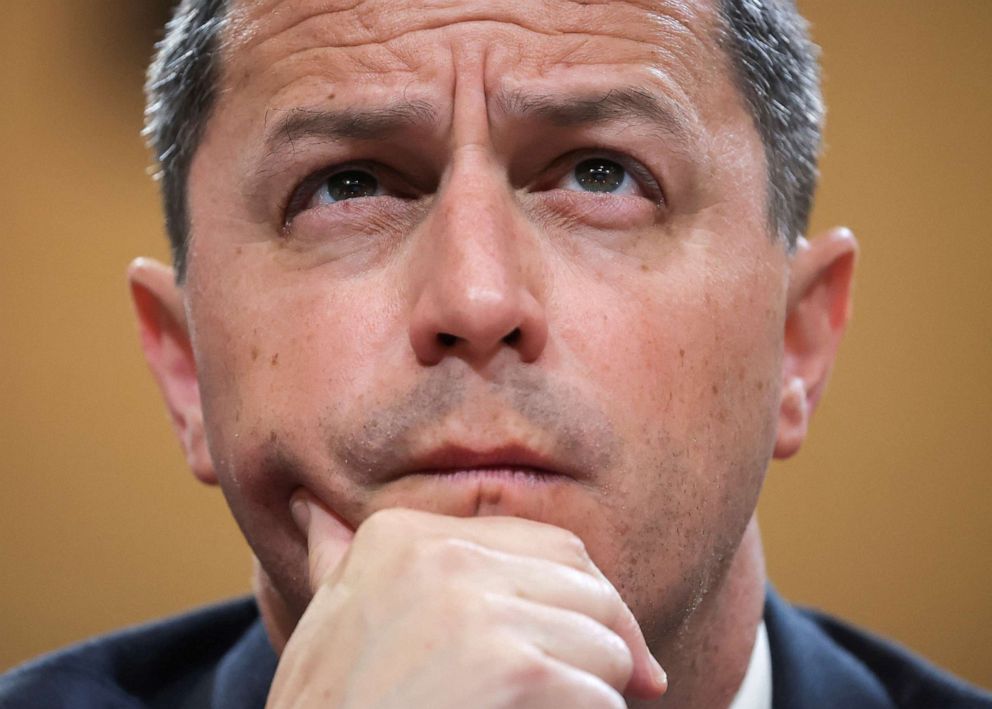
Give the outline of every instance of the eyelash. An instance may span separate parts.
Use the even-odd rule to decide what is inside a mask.
[[[536,184],[541,186],[537,191],[552,189],[546,185],[560,181],[568,172],[583,161],[591,158],[600,157],[617,163],[634,179],[645,193],[646,197],[656,204],[663,205],[667,202],[664,190],[658,180],[643,164],[634,159],[610,149],[602,148],[585,148],[567,153],[554,160],[544,172],[550,172],[556,177],[548,180],[541,179]],[[384,173],[390,171],[381,164],[371,161],[360,160],[336,164],[317,171],[308,176],[290,193],[282,210],[284,228],[288,228],[295,217],[304,210],[305,205],[312,199],[323,183],[334,174],[354,169],[369,171],[381,183],[389,184],[400,180],[384,179]],[[409,199],[414,196],[412,192],[409,196],[401,197]]]
[[[648,199],[657,204],[663,205],[666,200],[664,191],[659,181],[645,165],[635,159],[617,151],[606,148],[582,148],[565,154],[553,161],[549,169],[556,176],[555,181],[560,181],[568,170],[572,170],[585,160],[600,157],[617,163],[638,183]],[[542,181],[538,184],[546,184]]]
[[[282,209],[284,228],[289,226],[295,216],[302,212],[304,207],[314,196],[324,182],[337,173],[353,169],[365,170],[373,174],[381,182],[382,166],[374,162],[361,160],[335,164],[317,171],[306,177],[291,193]]]

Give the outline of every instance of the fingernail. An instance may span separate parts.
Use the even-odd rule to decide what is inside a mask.
[[[295,497],[290,504],[290,509],[291,515],[299,530],[304,537],[308,536],[308,531],[310,516],[310,512],[309,505],[300,497]]]
[[[653,675],[657,685],[661,687],[667,688],[668,682],[667,674],[658,661],[658,660],[651,656],[650,657],[652,665]]]

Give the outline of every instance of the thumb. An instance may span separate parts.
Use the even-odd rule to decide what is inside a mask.
[[[301,490],[294,494],[290,504],[293,517],[300,529],[307,537],[309,565],[309,582],[312,592],[316,593],[318,589],[338,567],[350,547],[354,532],[348,525],[307,491]]]

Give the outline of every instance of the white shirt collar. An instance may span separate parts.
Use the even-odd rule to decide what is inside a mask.
[[[770,651],[765,624],[763,620],[758,627],[748,666],[745,675],[729,709],[772,709],[772,672]]]

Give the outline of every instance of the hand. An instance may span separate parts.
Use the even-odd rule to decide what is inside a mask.
[[[405,509],[384,510],[373,515],[353,534],[315,499],[302,494],[293,505],[308,538],[312,600],[281,655],[268,703],[270,708],[299,707],[624,707],[623,693],[642,698],[659,697],[666,689],[664,674],[651,656],[634,617],[604,575],[592,564],[579,537],[557,527],[511,517],[455,518]]]

